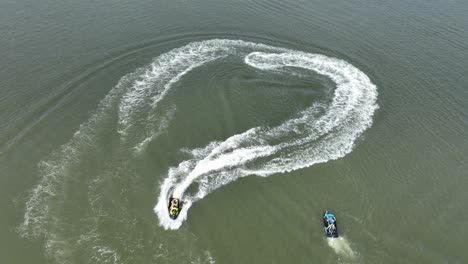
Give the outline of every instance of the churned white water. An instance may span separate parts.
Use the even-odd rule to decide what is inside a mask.
[[[162,227],[166,229],[178,229],[187,218],[190,206],[214,190],[239,178],[252,175],[265,176],[296,170],[343,157],[351,151],[357,138],[372,125],[372,117],[377,107],[377,89],[368,76],[348,62],[335,58],[238,40],[216,39],[198,42],[193,42],[156,57],[151,64],[123,77],[101,102],[95,114],[81,126],[72,139],[47,160],[40,163],[41,178],[38,185],[33,189],[26,205],[26,209],[20,231],[24,236],[44,237],[48,246],[47,251],[60,262],[67,258],[67,254],[76,242],[60,240],[60,230],[68,226],[67,220],[61,218],[62,205],[60,201],[74,178],[73,170],[82,156],[91,151],[98,137],[104,137],[98,132],[103,123],[116,118],[115,131],[124,146],[130,146],[131,151],[138,154],[167,128],[174,116],[177,106],[173,105],[161,112],[161,104],[175,83],[190,71],[207,63],[215,63],[229,57],[236,57],[254,70],[295,74],[295,69],[325,76],[336,84],[332,101],[328,106],[311,101],[309,107],[295,114],[292,118],[274,127],[253,127],[243,132],[220,141],[215,141],[198,148],[180,150],[190,154],[190,158],[167,170],[167,174],[160,184],[158,198],[154,210]],[[78,243],[89,243],[89,250],[95,259],[106,258],[116,263],[125,262],[109,246],[99,244],[100,235],[92,224]],[[177,220],[169,219],[167,207],[170,195],[183,199],[183,207]],[[99,212],[99,206],[94,206],[100,199],[99,188],[89,188],[91,208]],[[92,182],[106,182],[99,178],[113,173],[109,172],[97,176]],[[198,189],[189,193],[185,192],[194,182]]]
[[[350,245],[348,241],[344,238],[343,237],[340,237],[336,238],[327,238],[327,242],[330,247],[338,254],[347,257],[351,258],[355,257],[356,253],[352,250]]]
[[[188,150],[192,158],[182,162],[176,167],[169,169],[167,177],[161,184],[159,199],[154,209],[162,226],[167,229],[177,229],[187,217],[187,213],[191,205],[212,191],[241,177],[252,175],[263,176],[295,170],[342,157],[351,151],[355,141],[372,123],[372,117],[376,109],[377,89],[366,74],[346,61],[317,54],[308,53],[237,40],[211,40],[192,43],[164,54],[157,58],[146,74],[145,85],[152,88],[142,90],[136,87],[125,96],[129,100],[123,100],[121,110],[123,111],[121,123],[125,130],[131,129],[132,123],[128,117],[138,113],[139,109],[133,103],[150,97],[154,107],[161,101],[171,85],[192,69],[214,60],[220,60],[228,56],[238,56],[249,66],[259,70],[275,72],[290,67],[292,75],[296,67],[326,76],[337,84],[331,104],[325,106],[312,102],[310,107],[300,112],[293,118],[275,127],[255,127],[222,141],[211,142],[206,147]],[[183,199],[184,205],[179,217],[175,221],[169,218],[167,210],[168,198],[172,196]],[[185,191],[195,181],[199,187],[195,193],[186,195]],[[150,129],[149,135],[157,132]]]

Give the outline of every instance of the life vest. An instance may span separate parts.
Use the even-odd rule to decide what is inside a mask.
[[[174,215],[177,214],[179,209],[178,208],[178,201],[177,199],[173,199],[171,202],[170,208],[169,212],[170,210],[170,215]]]
[[[174,207],[170,209],[170,215],[176,215],[178,213],[178,209]]]

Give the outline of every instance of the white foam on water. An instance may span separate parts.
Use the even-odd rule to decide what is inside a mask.
[[[147,137],[142,141],[135,146],[134,149],[136,154],[140,154],[146,148],[148,144],[158,137],[165,131],[166,131],[169,126],[171,120],[174,118],[176,110],[176,106],[172,105],[161,117],[157,118],[150,118],[155,121],[153,121],[153,128],[150,133],[147,133]]]
[[[56,217],[52,211],[52,207],[50,203],[63,195],[63,187],[70,176],[70,170],[72,166],[78,162],[81,154],[87,149],[94,145],[96,130],[100,125],[103,119],[112,114],[112,110],[117,104],[119,99],[122,95],[126,88],[132,81],[135,76],[142,69],[137,69],[135,73],[129,74],[121,78],[119,82],[100,103],[96,111],[85,123],[81,124],[79,130],[75,133],[70,141],[52,154],[48,160],[42,161],[38,164],[41,178],[38,184],[33,188],[27,201],[24,216],[24,220],[19,229],[21,235],[27,237],[35,237],[44,236],[53,240],[53,234],[49,229],[56,219]]]
[[[352,249],[349,242],[345,238],[341,237],[337,237],[339,238],[326,238],[327,240],[328,245],[335,251],[335,253],[349,260],[353,260],[357,258],[358,254],[354,251]]]
[[[189,159],[168,170],[167,177],[161,182],[158,200],[154,210],[159,219],[160,225],[166,229],[178,229],[187,218],[189,209],[193,203],[201,199],[214,190],[239,178],[251,175],[265,176],[295,170],[342,157],[351,151],[355,141],[372,123],[372,117],[376,109],[377,89],[363,72],[345,61],[317,54],[307,53],[237,40],[214,40],[195,42],[160,55],[149,65],[123,77],[118,84],[101,102],[95,114],[81,126],[70,141],[58,150],[47,160],[40,163],[41,178],[28,199],[23,222],[19,229],[23,236],[44,238],[49,246],[46,250],[58,259],[68,258],[70,245],[59,243],[60,228],[66,225],[60,215],[62,202],[69,178],[74,176],[70,172],[79,161],[80,157],[95,145],[97,130],[103,125],[102,120],[109,116],[118,115],[117,129],[122,139],[139,153],[168,127],[176,108],[163,108],[161,102],[169,93],[171,88],[188,73],[197,67],[233,56],[245,62],[246,66],[256,70],[294,73],[294,69],[299,68],[327,76],[336,83],[333,100],[328,106],[311,102],[311,106],[276,127],[255,127],[222,141],[212,141],[204,147],[180,150],[192,155]],[[168,199],[171,194],[183,200],[183,207],[177,220],[170,220],[167,210]],[[95,256],[119,263],[118,253],[103,247],[97,249]],[[197,182],[197,189],[192,193],[186,193],[187,188]]]
[[[174,84],[178,82],[181,78],[192,70],[207,63],[233,55],[237,55],[247,48],[255,48],[267,51],[275,50],[279,51],[284,49],[237,40],[228,40],[216,39],[199,42],[194,42],[182,47],[174,49],[155,58],[151,64],[140,74],[133,84],[123,96],[119,106],[119,125],[118,132],[122,135],[122,139],[127,140],[128,137],[139,142],[141,146],[145,145],[144,141],[151,141],[154,134],[158,134],[159,128],[155,125],[161,116],[160,110],[158,107],[160,103],[167,95]],[[141,130],[141,124],[145,124],[147,129]]]
[[[275,127],[256,127],[222,141],[211,142],[206,147],[183,151],[191,154],[192,158],[181,163],[175,168],[170,168],[167,178],[162,182],[158,202],[154,209],[162,226],[167,229],[177,229],[187,217],[187,213],[191,205],[212,191],[241,177],[250,175],[267,176],[276,173],[282,173],[299,169],[323,162],[340,158],[352,151],[355,141],[372,123],[372,117],[376,109],[377,89],[366,74],[346,61],[317,54],[308,53],[235,40],[211,40],[191,43],[181,48],[170,51],[155,60],[161,68],[161,61],[165,61],[164,69],[171,69],[172,78],[165,79],[168,84],[162,86],[165,94],[173,83],[175,77],[177,81],[190,70],[214,59],[220,59],[230,56],[238,56],[249,66],[259,70],[284,72],[284,68],[293,73],[295,68],[305,69],[326,76],[337,84],[332,102],[327,106],[311,103],[310,107],[299,113],[293,118]],[[184,205],[177,220],[170,220],[167,210],[168,198],[172,195],[183,200]],[[198,184],[198,190],[193,194],[185,194],[186,189],[195,182]],[[180,66],[178,61],[183,61],[188,65]]]
[[[122,263],[120,260],[120,256],[112,249],[108,247],[97,246],[93,247],[93,248],[97,254],[93,256],[93,260],[97,263],[110,263],[115,264]]]

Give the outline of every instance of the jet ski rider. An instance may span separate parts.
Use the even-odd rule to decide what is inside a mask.
[[[330,233],[331,232],[335,229],[335,220],[333,218],[329,218],[328,221],[327,231],[328,229]]]
[[[171,203],[169,211],[170,215],[177,215],[178,213],[178,199],[173,199],[171,202]]]
[[[327,214],[326,212],[325,217],[327,221],[328,225],[333,224],[336,220],[335,216],[327,211]]]
[[[335,224],[336,219],[334,215],[332,213],[328,213],[328,211],[327,211],[324,217],[326,219],[327,223],[326,231],[327,230],[331,235],[335,229],[336,228],[334,222]]]

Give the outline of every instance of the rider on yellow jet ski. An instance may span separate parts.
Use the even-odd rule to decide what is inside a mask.
[[[178,198],[173,198],[171,197],[169,204],[168,211],[169,209],[169,215],[171,219],[176,219],[180,212],[180,202]]]

